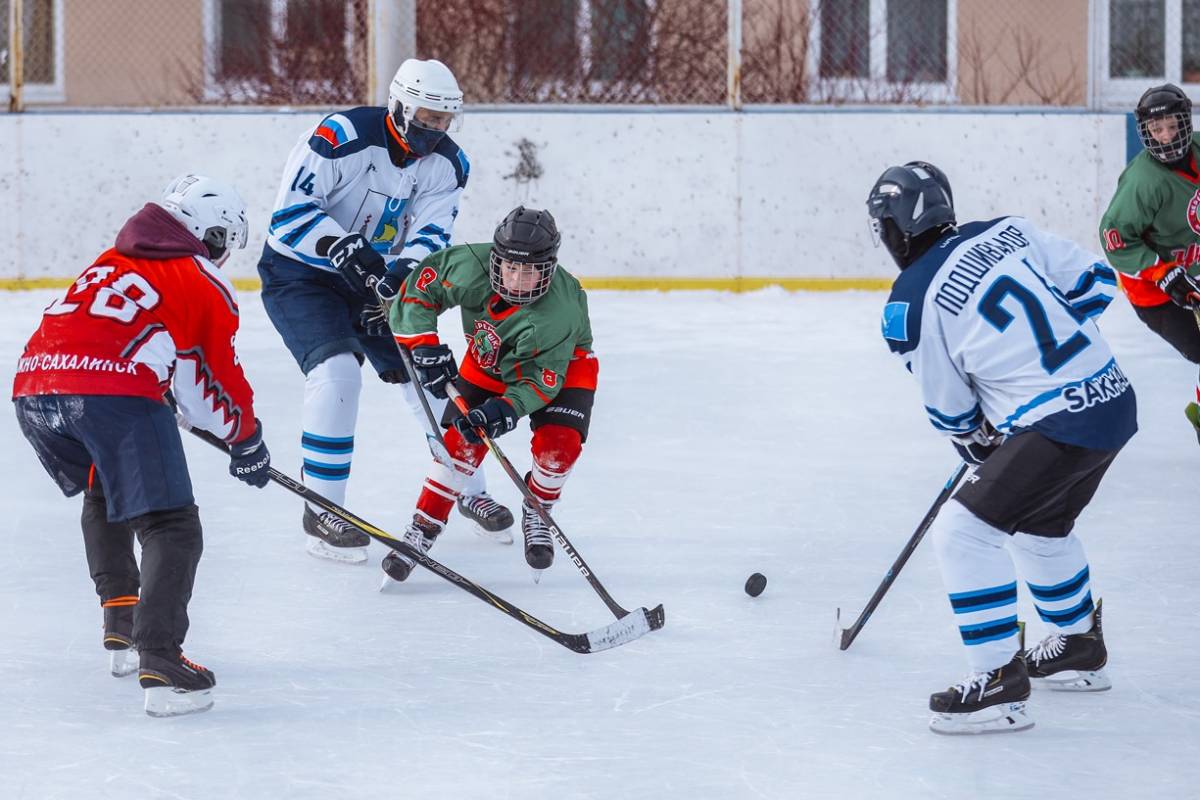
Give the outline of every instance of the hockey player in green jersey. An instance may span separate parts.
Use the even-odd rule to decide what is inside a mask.
[[[550,212],[519,207],[510,212],[495,230],[493,242],[450,247],[426,258],[406,279],[390,312],[390,322],[397,344],[410,350],[419,382],[436,397],[447,397],[447,384],[453,381],[470,408],[465,418],[452,403],[442,418],[446,446],[456,466],[454,471],[435,461],[423,485],[405,541],[427,553],[443,529],[466,479],[474,474],[488,450],[475,430],[482,427],[493,438],[513,430],[520,417],[530,417],[532,468],[525,482],[547,510],[559,499],[564,484],[586,441],[598,375],[585,293],[576,278],[557,265],[557,254],[561,238]],[[521,509],[526,559],[536,578],[553,562],[553,543],[548,527],[527,500]],[[460,370],[448,346],[438,341],[437,316],[452,307],[459,307],[467,348]],[[394,550],[383,561],[384,570],[393,580],[404,581],[416,563]]]
[[[1192,102],[1178,87],[1168,84],[1146,90],[1135,110],[1138,130],[1145,150],[1129,162],[1119,179],[1117,189],[1100,223],[1100,236],[1110,262],[1119,272],[1121,284],[1140,319],[1194,364],[1200,364],[1200,285],[1196,277],[1200,269],[1200,137],[1193,135]],[[1200,380],[1198,376],[1195,401],[1187,404],[1185,411],[1200,439]]]

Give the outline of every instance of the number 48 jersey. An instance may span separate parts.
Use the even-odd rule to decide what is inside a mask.
[[[1103,450],[1117,449],[1136,432],[1134,393],[1094,321],[1115,297],[1116,275],[1096,257],[1067,240],[1039,231],[1024,218],[1007,217],[965,224],[931,248],[897,277],[883,315],[883,337],[919,381],[930,424],[948,436],[967,433],[988,420],[1000,432],[1010,434],[1030,429],[1058,442]]]

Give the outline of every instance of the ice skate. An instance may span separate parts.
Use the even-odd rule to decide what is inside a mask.
[[[139,662],[138,653],[133,643],[133,605],[128,606],[112,606],[104,608],[104,630],[103,645],[109,653],[110,672],[115,677],[124,677],[132,674],[138,670]]]
[[[970,734],[1017,731],[1034,726],[1034,722],[1026,713],[1026,703],[1031,691],[1029,677],[1022,657],[1019,652],[1007,665],[984,673],[973,673],[961,682],[945,691],[931,695],[929,705],[933,714],[929,723],[932,731],[943,734]]]
[[[424,553],[428,553],[444,527],[419,514],[414,514],[413,520],[407,528],[403,538],[406,543]],[[386,576],[379,590],[384,591],[394,582],[404,582],[416,566],[416,561],[396,550],[392,550],[384,558],[381,565]]]
[[[315,557],[342,563],[357,564],[367,561],[367,546],[371,539],[366,533],[330,512],[315,513],[306,505],[304,510],[303,523],[304,532],[313,538],[308,545],[307,552]]]
[[[215,677],[211,671],[190,661],[180,653],[154,651],[140,653],[139,683],[145,691],[145,712],[152,717],[170,717],[205,711],[213,706],[212,690],[215,685]]]
[[[501,544],[510,545],[514,542],[510,528],[515,520],[509,509],[497,502],[488,493],[484,492],[477,495],[459,497],[457,504],[459,512],[474,523],[475,531],[479,536]]]
[[[533,573],[533,579],[536,584],[540,582],[541,573],[552,565],[554,557],[554,546],[550,528],[527,499],[522,505],[522,529],[524,537],[525,558]],[[543,504],[543,508],[549,509],[549,504]]]
[[[1029,676],[1034,686],[1057,691],[1075,691],[1082,692],[1103,691],[1111,688],[1111,682],[1104,671],[1107,658],[1101,623],[1101,600],[1095,606],[1092,629],[1085,633],[1064,635],[1055,632],[1025,652]]]

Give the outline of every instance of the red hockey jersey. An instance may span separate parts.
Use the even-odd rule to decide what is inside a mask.
[[[18,365],[12,396],[63,394],[134,396],[162,400],[167,389],[172,389],[179,410],[190,424],[207,430],[232,443],[254,434],[253,393],[238,362],[234,341],[240,319],[234,289],[208,257],[206,247],[159,205],[148,204],[123,225],[114,247],[104,253],[68,288],[65,295],[46,308],[40,326],[28,342]]]

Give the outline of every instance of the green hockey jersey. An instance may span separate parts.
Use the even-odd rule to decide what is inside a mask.
[[[506,303],[494,292],[489,279],[490,243],[458,245],[430,255],[408,276],[391,310],[389,320],[397,342],[409,348],[437,342],[437,317],[445,310],[458,306],[468,352],[460,365],[460,375],[471,383],[505,396],[520,415],[526,415],[548,404],[563,387],[568,366],[573,357],[591,357],[592,339],[586,295],[578,280],[559,265],[546,293],[531,304],[516,306]]]
[[[1158,305],[1169,301],[1168,296],[1156,287],[1154,280],[1167,270],[1157,267],[1167,262],[1183,264],[1195,275],[1200,268],[1200,179],[1170,168],[1155,159],[1144,150],[1128,164],[1119,179],[1116,191],[1100,223],[1100,237],[1109,261],[1121,274],[1121,283],[1132,303],[1141,306]],[[1200,135],[1194,135],[1191,150],[1192,166],[1195,171],[1200,151]]]

